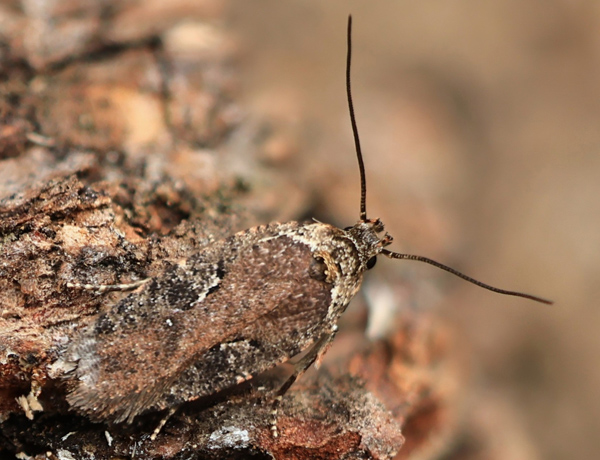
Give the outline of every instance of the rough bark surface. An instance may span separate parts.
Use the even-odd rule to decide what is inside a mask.
[[[64,371],[57,363],[76,332],[120,296],[68,288],[67,283],[99,285],[125,283],[160,274],[166,264],[175,263],[214,241],[256,223],[299,216],[310,207],[308,188],[299,194],[290,178],[294,168],[281,154],[295,146],[270,142],[276,134],[276,122],[254,120],[236,104],[235,41],[218,24],[223,13],[220,1],[166,2],[56,0],[49,2],[6,2],[0,9],[0,245],[0,454],[29,458],[283,458],[302,459],[329,458],[386,459],[395,456],[408,438],[399,458],[406,458],[452,432],[453,373],[445,363],[445,333],[437,330],[428,319],[408,315],[399,319],[397,331],[388,339],[370,344],[351,328],[340,333],[338,350],[319,375],[301,379],[284,399],[279,415],[280,439],[271,437],[270,391],[282,381],[279,369],[232,390],[187,404],[170,419],[154,441],[150,436],[164,413],[140,417],[131,425],[98,425],[70,412],[65,397]],[[360,332],[362,321],[348,322]]]

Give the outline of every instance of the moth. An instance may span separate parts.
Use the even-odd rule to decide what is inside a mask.
[[[210,395],[238,384],[305,351],[292,374],[275,395],[275,405],[300,375],[323,356],[336,334],[338,320],[360,287],[364,273],[374,267],[378,256],[419,261],[434,265],[481,287],[503,294],[522,297],[544,303],[552,303],[537,296],[491,287],[427,257],[397,253],[386,248],[393,242],[380,220],[367,217],[365,171],[352,99],[350,78],[352,17],[348,17],[346,81],[347,97],[360,174],[361,191],[359,221],[344,230],[322,222],[298,223],[274,223],[247,229],[212,245],[156,277],[132,284],[109,287],[78,286],[83,288],[135,290],[100,314],[95,321],[75,338],[67,350],[67,355],[74,366],[72,386],[66,398],[72,407],[96,420],[131,422],[140,414],[172,408],[183,402]],[[275,423],[272,434],[277,435]]]

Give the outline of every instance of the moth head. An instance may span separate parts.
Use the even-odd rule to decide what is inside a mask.
[[[384,233],[384,224],[378,219],[369,219],[359,220],[354,226],[348,227],[345,230],[354,242],[359,253],[359,257],[363,264],[362,270],[369,270],[375,266],[377,259],[377,255],[381,253],[383,248],[391,244],[393,239],[388,233]]]

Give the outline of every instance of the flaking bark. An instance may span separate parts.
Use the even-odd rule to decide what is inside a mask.
[[[45,458],[47,451],[58,458],[67,451],[74,456],[156,458],[248,458],[392,458],[404,444],[401,427],[415,436],[408,439],[405,458],[436,434],[444,435],[454,426],[446,399],[451,386],[438,376],[446,374],[444,349],[419,319],[407,316],[393,338],[370,345],[363,339],[335,354],[318,377],[308,375],[292,388],[280,407],[279,426],[283,436],[276,440],[270,436],[270,392],[282,381],[280,369],[234,389],[187,404],[169,420],[155,441],[149,439],[162,414],[139,418],[130,426],[96,424],[69,411],[61,358],[76,332],[122,294],[99,294],[67,287],[67,283],[100,285],[129,282],[157,274],[208,244],[251,225],[299,214],[310,206],[308,186],[296,207],[282,210],[281,201],[265,199],[252,185],[273,172],[256,161],[268,140],[263,138],[265,123],[242,117],[236,98],[232,63],[237,48],[227,33],[214,25],[221,12],[217,2],[176,2],[167,10],[130,1],[117,9],[116,2],[101,2],[91,8],[65,0],[42,12],[40,4],[25,13],[3,7],[13,26],[0,39],[0,178],[0,453]],[[176,38],[189,33],[206,38],[212,47],[201,44],[191,55]],[[225,166],[242,157],[252,166],[245,176],[230,174]],[[284,165],[275,171],[284,185],[292,170]],[[183,31],[179,20],[184,17],[189,21]],[[405,366],[406,355],[410,355],[411,369]]]

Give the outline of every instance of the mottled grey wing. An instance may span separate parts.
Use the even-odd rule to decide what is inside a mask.
[[[300,276],[279,277],[270,275],[272,282],[266,284],[265,279],[254,285],[259,289],[252,294],[256,298],[277,299],[274,309],[259,309],[263,314],[246,323],[244,327],[229,335],[227,339],[201,352],[179,376],[164,399],[157,400],[155,409],[163,409],[177,402],[189,400],[195,397],[211,394],[246,380],[286,360],[307,348],[324,333],[328,325],[325,320],[332,302],[331,293],[332,285],[324,281],[310,257],[305,246],[287,246],[289,242],[288,238],[281,237],[265,244],[265,249],[270,250],[279,245],[286,244],[286,250],[281,254],[281,258],[286,258],[294,264],[293,270]],[[288,269],[287,264],[278,261],[273,268],[281,274],[281,268]],[[251,306],[255,303],[249,299]]]
[[[209,359],[213,350],[252,336],[253,325],[257,325],[256,338],[275,333],[278,325],[281,333],[286,333],[285,318],[290,311],[312,311],[310,324],[315,324],[327,313],[330,285],[309,275],[313,257],[309,247],[286,236],[279,236],[272,225],[237,234],[225,241],[214,245],[190,259],[185,266],[175,267],[117,303],[76,340],[68,352],[78,363],[75,388],[67,397],[71,405],[99,419],[130,420],[150,408],[166,407],[167,394],[178,391],[171,387],[187,373],[200,358]],[[202,384],[189,387],[203,396],[236,382],[229,375],[242,369],[229,370],[225,379],[216,366],[210,366],[214,373],[204,376]],[[255,373],[255,360],[248,359],[245,372]],[[266,322],[271,326],[261,327]]]

